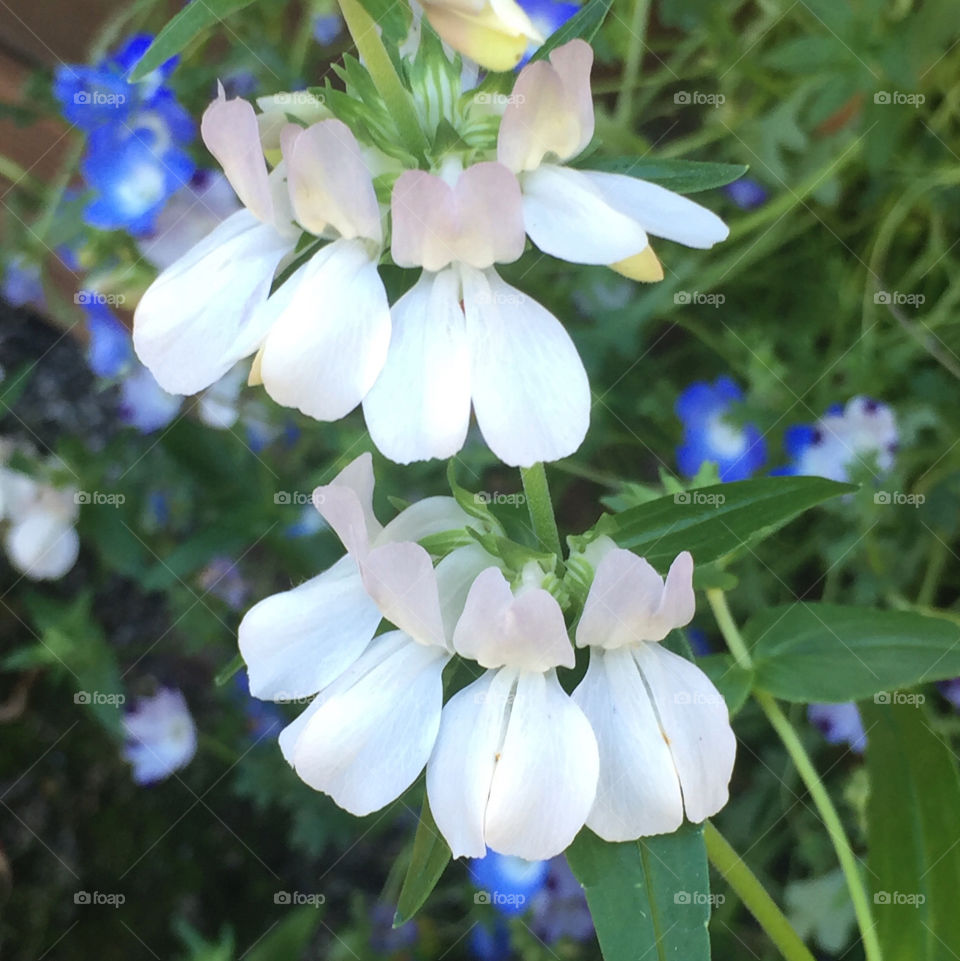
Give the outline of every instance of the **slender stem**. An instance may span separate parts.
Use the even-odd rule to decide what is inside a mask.
[[[639,75],[645,43],[645,38],[650,5],[650,0],[634,0],[633,12],[629,28],[630,38],[620,86],[614,120],[621,125],[629,125],[632,119],[633,95]]]
[[[857,865],[857,861],[837,811],[797,733],[773,697],[765,692],[754,690],[753,696],[780,738],[812,798],[831,840],[844,874],[857,919],[867,961],[881,961],[882,955],[865,886]],[[723,591],[709,588],[707,596],[718,625],[731,652],[741,667],[749,668],[753,665],[749,651],[732,617]]]
[[[949,550],[939,534],[935,534],[922,584],[917,599],[917,606],[932,607],[936,594],[937,588],[949,554]]]
[[[555,554],[558,566],[562,565],[562,557],[561,544],[543,463],[537,463],[527,468],[520,468],[522,482],[532,526],[542,550]]]
[[[788,920],[755,875],[712,823],[708,821],[703,828],[708,857],[715,868],[726,880],[745,906],[754,917],[786,961],[815,961],[814,957],[802,941]]]
[[[357,0],[339,0],[344,19],[362,60],[390,113],[396,121],[397,127],[408,140],[408,144],[416,155],[422,155],[426,150],[427,142],[411,98],[395,69],[377,30],[375,22]]]

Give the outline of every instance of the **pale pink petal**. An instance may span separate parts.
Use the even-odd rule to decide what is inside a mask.
[[[365,556],[371,541],[381,533],[382,527],[373,513],[373,501],[374,479],[371,454],[366,451],[344,468],[330,484],[318,487],[313,494],[314,504],[349,552],[359,559]]]

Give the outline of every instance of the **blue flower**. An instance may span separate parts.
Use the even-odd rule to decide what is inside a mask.
[[[133,711],[126,714],[122,721],[126,740],[122,755],[133,767],[133,778],[138,785],[151,784],[164,779],[190,762],[196,752],[197,740],[196,727],[182,693],[177,690],[163,688],[153,698],[139,698]]]
[[[274,704],[254,698],[249,694],[249,679],[246,671],[241,671],[235,677],[235,691],[243,705],[251,740],[256,744],[277,736],[287,723],[280,712]]]
[[[765,442],[756,427],[751,424],[736,428],[728,419],[729,412],[743,397],[741,390],[729,377],[721,376],[712,384],[698,382],[691,385],[678,397],[675,409],[684,426],[683,444],[676,450],[679,471],[686,477],[694,477],[705,462],[716,462],[721,481],[734,481],[748,478],[763,466],[766,459]]]
[[[121,422],[136,429],[145,434],[151,433],[168,425],[179,412],[182,399],[166,392],[161,388],[147,368],[137,363],[121,383],[121,399],[119,414]]]
[[[107,378],[119,377],[133,363],[133,354],[130,333],[108,307],[97,301],[85,305],[84,309],[89,340],[87,351],[87,359],[90,369],[99,376]]]
[[[20,255],[15,255],[8,260],[5,266],[0,293],[10,306],[19,307],[30,305],[41,307],[45,304],[41,280],[39,264],[29,262]]]
[[[489,903],[504,915],[516,915],[526,911],[532,898],[545,886],[548,870],[548,861],[527,861],[517,857],[499,854],[488,849],[485,858],[470,859],[469,868],[472,881],[478,889],[477,903]]]
[[[519,4],[527,15],[535,27],[545,39],[555,32],[577,13],[581,9],[578,4],[566,2],[562,0],[519,0]],[[529,47],[520,63],[518,69],[527,63],[539,45],[534,43]]]
[[[312,26],[313,37],[320,45],[327,46],[333,44],[343,31],[343,21],[338,13],[329,13],[314,15]]]
[[[768,200],[768,192],[762,185],[755,180],[745,177],[724,186],[723,190],[738,207],[745,210],[751,210],[763,205]]]
[[[853,752],[862,753],[866,746],[867,740],[859,710],[854,702],[842,703],[813,703],[808,705],[808,718],[823,734],[827,742],[831,744],[847,743]]]
[[[791,460],[790,464],[773,472],[782,475],[820,476],[842,482],[850,479],[851,473],[859,468],[877,469],[884,474],[892,468],[899,438],[895,417],[890,407],[868,397],[856,396],[844,406],[834,405],[814,425],[797,425],[788,429],[784,437],[784,446]]]
[[[587,940],[594,935],[594,926],[583,888],[571,871],[565,857],[561,855],[548,861],[549,870],[544,888],[533,898],[531,927],[535,934],[547,944],[553,944],[564,936],[581,942]]]
[[[483,923],[477,923],[471,928],[468,943],[470,953],[480,961],[507,961],[511,956],[511,943],[509,930],[502,919],[497,918],[491,928]]]

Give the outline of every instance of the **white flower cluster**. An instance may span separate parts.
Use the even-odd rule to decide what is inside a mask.
[[[531,860],[546,859],[564,850],[584,824],[609,841],[674,831],[684,820],[702,821],[725,804],[736,746],[723,699],[699,668],[658,643],[694,616],[693,562],[688,552],[678,556],[664,581],[646,561],[602,538],[590,544],[576,566],[594,574],[574,633],[576,646],[590,650],[588,671],[571,695],[565,692],[556,673],[577,663],[560,603],[547,589],[549,578],[534,560],[514,572],[469,535],[437,562],[418,541],[475,524],[453,498],[435,497],[416,503],[382,527],[372,510],[374,480],[370,455],[365,453],[314,494],[315,505],[344,544],[347,554],[326,571],[292,590],[266,598],[249,611],[240,627],[240,648],[249,670],[251,694],[280,702],[315,696],[306,710],[280,734],[281,750],[303,780],[357,816],[383,808],[413,784],[425,766],[430,810],[455,856],[483,857],[486,848]],[[444,705],[444,672],[450,682],[466,682]],[[384,619],[395,628],[377,633]]]
[[[590,390],[576,347],[560,322],[538,302],[501,280],[494,265],[518,261],[528,238],[543,252],[574,263],[607,265],[636,280],[655,281],[664,276],[648,235],[706,248],[728,236],[726,226],[708,210],[660,186],[622,174],[583,170],[567,165],[588,147],[595,128],[589,77],[594,53],[583,40],[574,40],[520,71],[512,95],[493,100],[466,90],[448,109],[453,121],[475,114],[483,118],[413,169],[350,117],[353,129],[318,99],[263,98],[259,117],[248,102],[221,96],[205,111],[201,132],[244,206],[165,270],[147,290],[135,313],[134,344],[140,357],[166,391],[191,394],[211,385],[241,359],[253,355],[250,382],[261,382],[272,398],[319,420],[337,420],[362,404],[370,435],[383,453],[399,463],[452,456],[464,445],[472,408],[484,438],[502,462],[520,467],[569,455],[580,446],[589,424]],[[419,280],[391,306],[378,268],[388,255],[397,267],[421,270]],[[457,133],[448,118],[432,118],[433,130]]]

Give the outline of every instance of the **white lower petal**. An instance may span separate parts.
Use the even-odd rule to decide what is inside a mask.
[[[414,461],[450,457],[462,448],[468,427],[470,408],[470,363],[457,273],[452,269],[435,274],[425,272],[412,289],[402,296],[392,310],[393,332],[384,369],[363,402],[366,423],[374,443],[391,460],[404,464]]]
[[[359,817],[380,809],[395,799],[414,782],[429,757],[437,736],[442,704],[442,669],[449,658],[445,651],[417,644],[398,631],[377,637],[362,657],[342,678],[318,695],[290,753],[298,775],[309,785],[330,795],[340,806]]]
[[[529,466],[538,461],[553,461],[572,454],[582,443],[589,423],[591,398],[587,376],[575,346],[561,323],[536,301],[502,281],[494,270],[480,271],[462,266],[464,306],[471,357],[473,403],[480,429],[492,452],[509,466]]]
[[[531,860],[544,860],[560,854],[572,841],[583,825],[594,803],[598,779],[598,751],[594,734],[586,717],[561,688],[554,671],[544,674],[520,673],[516,691],[487,804],[485,828],[486,842],[494,851]]]
[[[461,690],[444,706],[436,745],[427,767],[427,794],[431,811],[438,828],[450,847],[454,857],[483,857],[486,852],[484,825],[487,801],[502,737],[503,721],[512,691],[515,675],[505,671],[488,671],[479,679]]]
[[[354,558],[346,556],[324,572],[291,590],[268,597],[256,604],[244,617],[239,628],[239,649],[248,667],[250,694],[261,699],[288,700],[312,695],[331,683],[359,658],[369,643],[381,619],[380,612],[365,590]]]
[[[650,234],[696,248],[708,248],[729,237],[729,229],[719,217],[706,208],[662,186],[621,174],[591,171],[582,172],[599,191],[607,205],[633,219]]]
[[[389,306],[376,261],[364,240],[338,240],[321,250],[306,264],[287,307],[276,320],[265,339],[260,368],[264,386],[274,400],[320,420],[337,420],[358,406],[378,376],[386,359],[391,327]]]
[[[596,799],[586,823],[594,832],[606,841],[628,841],[643,836],[673,832],[683,822],[683,804],[679,782],[670,751],[664,739],[646,688],[629,650],[604,651],[593,647],[587,672],[572,697],[589,720],[598,742],[600,767]]]
[[[555,257],[574,263],[608,265],[628,258],[644,250],[648,244],[647,234],[637,221],[610,206],[599,189],[583,171],[555,165],[545,164],[523,175],[523,198],[524,220],[527,233],[539,249]]]
[[[728,788],[736,753],[736,739],[730,725],[728,711],[723,698],[705,674],[694,664],[655,643],[643,643],[630,650],[653,697],[661,726],[668,741],[683,793],[684,807],[689,820],[699,823],[722,808],[728,800]]]
[[[246,209],[232,215],[158,277],[140,299],[134,318],[133,343],[139,357],[166,392],[192,395],[222,377],[243,354],[237,353],[237,342],[249,340],[249,326],[259,305],[266,301],[277,265],[292,245],[271,226],[260,222]]]
[[[383,530],[374,540],[374,545],[391,542],[410,541],[417,541],[429,535],[462,529],[469,523],[470,518],[451,496],[433,496],[416,502],[404,510],[384,526]]]

